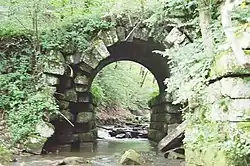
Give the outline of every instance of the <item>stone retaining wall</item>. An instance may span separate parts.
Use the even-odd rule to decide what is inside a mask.
[[[216,56],[209,75],[211,80],[209,85],[205,89],[203,96],[198,99],[193,100],[197,104],[189,103],[189,104],[194,106],[192,109],[194,113],[188,120],[189,124],[185,132],[185,141],[186,164],[189,166],[194,166],[198,165],[205,166],[230,166],[247,165],[250,161],[249,151],[250,147],[250,73],[250,69],[244,67],[238,64],[231,50],[225,50]],[[241,48],[249,48],[244,50],[247,56],[249,56],[249,51],[250,45]],[[248,36],[250,31],[248,27]]]

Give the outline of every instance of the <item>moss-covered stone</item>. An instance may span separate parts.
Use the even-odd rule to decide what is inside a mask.
[[[228,50],[230,51],[225,51],[221,53],[218,54],[215,58],[215,60],[211,68],[209,75],[211,79],[216,79],[216,78],[228,75],[235,74],[250,74],[250,70],[245,68],[244,67],[239,65],[236,60],[234,55],[233,55],[232,51]],[[250,56],[247,54],[246,54],[246,55]]]
[[[1,144],[0,145],[0,165],[6,163],[6,162],[10,162],[13,156],[12,155],[12,154],[8,148]]]
[[[31,136],[27,139],[25,143],[25,148],[28,149],[26,150],[35,154],[41,154],[42,150],[44,145],[47,140],[47,138],[35,135],[33,135]]]
[[[231,166],[228,162],[228,160],[225,153],[221,150],[215,145],[211,145],[207,147],[205,147],[202,149],[195,149],[187,148],[185,149],[186,163],[187,166],[195,165],[204,166]]]

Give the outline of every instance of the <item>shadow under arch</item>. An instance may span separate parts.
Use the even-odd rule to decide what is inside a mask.
[[[168,59],[167,58],[157,54],[152,51],[159,50],[164,50],[164,46],[161,45],[152,41],[145,41],[137,39],[132,42],[120,42],[108,47],[108,50],[110,54],[111,55],[99,62],[98,66],[94,69],[92,70],[90,80],[89,86],[88,88],[90,89],[93,81],[96,76],[103,68],[112,63],[120,61],[130,61],[135,62],[143,66],[149,70],[154,76],[157,81],[159,89],[160,94],[165,92],[166,86],[163,81],[170,76],[170,72],[169,67],[167,63]]]

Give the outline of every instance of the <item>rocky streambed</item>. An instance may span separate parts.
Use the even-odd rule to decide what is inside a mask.
[[[102,126],[102,128],[99,128],[98,131],[99,138],[96,143],[90,143],[82,144],[79,150],[73,150],[68,146],[61,147],[57,152],[45,155],[40,155],[21,157],[17,158],[17,161],[9,164],[11,166],[56,166],[60,165],[91,166],[117,166],[121,165],[120,161],[123,154],[130,149],[135,150],[140,156],[141,165],[146,166],[182,166],[184,160],[168,159],[164,158],[163,154],[157,152],[156,144],[152,143],[146,138],[140,138],[138,133],[137,138],[117,138],[114,136],[112,137],[109,132],[112,132],[112,130],[107,130],[103,128],[111,128],[116,131],[123,129],[122,132],[132,131],[136,129],[128,125],[122,127],[120,126]],[[145,129],[141,126],[137,131],[137,132]]]

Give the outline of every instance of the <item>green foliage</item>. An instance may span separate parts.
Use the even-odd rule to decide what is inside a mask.
[[[23,37],[21,38],[7,38],[1,41],[4,46],[5,50],[2,51],[0,65],[1,69],[0,73],[0,109],[4,110],[7,115],[7,121],[11,131],[13,137],[15,142],[23,140],[28,136],[35,133],[35,129],[34,126],[46,116],[46,117],[53,113],[58,109],[53,98],[53,91],[47,87],[42,79],[41,74],[37,73],[37,77],[31,74],[30,56],[33,52],[32,47],[27,39]]]
[[[127,108],[134,110],[140,109],[144,109],[148,108],[147,102],[153,96],[158,94],[158,87],[157,83],[153,83],[153,76],[150,74],[148,74],[142,88],[141,85],[143,79],[140,74],[140,70],[141,70],[140,66],[134,63],[130,62],[118,62],[117,67],[116,64],[111,64],[106,67],[100,71],[99,75],[96,76],[92,85],[92,92],[100,104],[107,106],[119,106],[126,109]]]
[[[93,17],[86,17],[69,24],[63,26],[56,29],[53,29],[47,32],[44,32],[41,36],[43,49],[62,49],[62,51],[69,52],[69,53],[74,52],[77,50],[79,51],[83,51],[89,47],[92,40],[95,35],[101,30],[105,30],[110,28],[113,24],[93,15],[91,16]]]
[[[204,84],[206,81],[206,77],[209,71],[213,58],[214,57],[209,57],[205,54],[203,50],[203,46],[201,41],[196,41],[186,45],[179,48],[173,48],[169,49],[164,52],[159,52],[164,56],[168,56],[170,60],[169,63],[171,68],[171,72],[172,76],[165,81],[168,87],[167,91],[172,94],[176,97],[174,103],[187,103],[188,99],[192,98],[198,94],[203,88]]]
[[[0,143],[0,163],[5,163],[11,161],[12,157],[12,155],[8,148],[3,145]]]

